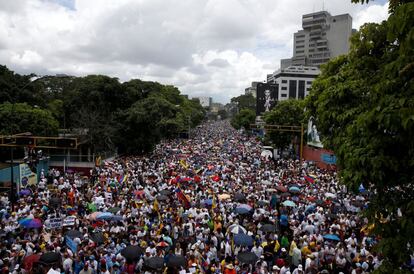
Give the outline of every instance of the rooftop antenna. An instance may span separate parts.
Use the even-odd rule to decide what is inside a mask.
[[[325,1],[323,0],[323,1],[322,5],[323,3],[322,7],[322,11],[325,11]]]

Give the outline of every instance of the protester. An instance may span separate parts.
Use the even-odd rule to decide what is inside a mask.
[[[1,273],[51,273],[57,269],[65,273],[83,274],[112,273],[318,273],[369,273],[381,264],[381,256],[371,250],[378,239],[366,235],[371,228],[366,220],[357,214],[368,202],[368,194],[352,194],[339,184],[335,172],[317,169],[311,165],[301,166],[298,160],[273,160],[261,157],[260,142],[231,128],[228,122],[206,123],[192,132],[192,139],[164,141],[156,147],[151,155],[135,157],[129,156],[106,162],[92,169],[88,177],[52,169],[45,175],[45,181],[20,192],[17,205],[13,211],[6,196],[1,197],[0,262]],[[41,256],[51,255],[50,251],[59,256],[52,264],[43,260]]]

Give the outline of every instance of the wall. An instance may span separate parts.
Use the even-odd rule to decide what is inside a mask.
[[[336,169],[336,165],[335,164],[331,164],[327,161],[326,160],[328,159],[323,159],[323,156],[331,156],[335,157],[333,152],[329,150],[316,148],[309,146],[305,145],[303,149],[303,158],[307,161],[313,161],[319,168],[328,169]]]

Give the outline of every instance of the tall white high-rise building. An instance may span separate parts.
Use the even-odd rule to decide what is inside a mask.
[[[333,16],[325,11],[302,15],[302,29],[295,33],[294,34],[293,57],[288,59],[281,59],[281,69],[291,66],[319,66],[327,62],[332,58],[348,53],[350,46],[350,38],[352,34],[352,18],[349,14],[345,14]]]

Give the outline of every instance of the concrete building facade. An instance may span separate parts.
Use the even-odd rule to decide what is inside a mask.
[[[348,53],[350,45],[350,38],[352,34],[352,17],[348,14],[344,14],[333,16],[325,11],[302,15],[302,29],[295,33],[294,32],[293,51],[293,57],[288,59],[281,59],[281,69],[291,66],[314,66],[318,67],[331,59],[340,55]]]
[[[249,95],[249,94],[253,96],[255,99],[257,96],[257,87],[258,83],[261,83],[259,82],[252,82],[250,87],[247,87],[245,90],[245,95]]]
[[[201,106],[205,108],[207,108],[211,107],[212,103],[213,103],[212,101],[212,97],[201,96],[199,97],[193,97],[199,100]]]
[[[273,74],[269,74],[267,78],[267,82],[271,84],[278,84],[278,96],[277,100],[280,101],[290,99],[302,99],[308,95],[311,85],[314,79],[320,74],[320,70],[316,67],[298,66],[292,66],[282,69],[277,70]]]

